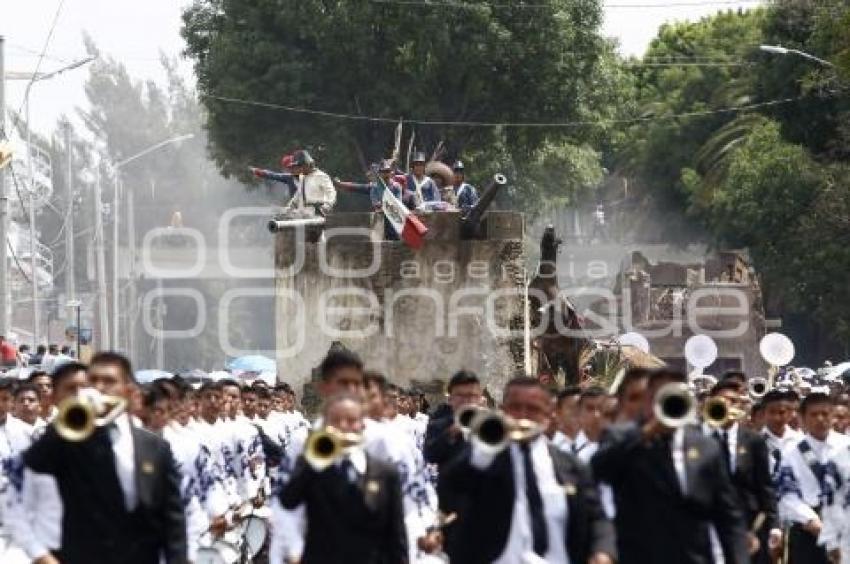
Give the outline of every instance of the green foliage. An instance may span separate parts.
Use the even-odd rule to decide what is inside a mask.
[[[726,59],[744,64],[730,67],[637,67],[638,85],[647,113],[686,112],[787,99],[792,102],[765,105],[747,112],[728,112],[631,128],[627,146],[628,166],[644,189],[644,200],[654,206],[670,209],[698,225],[697,235],[723,247],[748,248],[763,279],[767,297],[786,317],[802,316],[807,331],[804,356],[828,355],[829,347],[850,341],[849,307],[850,291],[840,281],[850,264],[849,188],[845,163],[850,153],[850,108],[840,73],[847,72],[841,63],[850,43],[847,8],[807,3],[784,2],[747,13],[724,13],[696,22],[663,27],[643,62],[685,55],[705,60]],[[799,56],[746,51],[759,44],[782,45],[836,61],[839,73]]]
[[[325,117],[313,114],[282,111],[218,100],[219,96],[355,115],[457,122],[565,122],[605,115],[610,109],[599,109],[611,96],[597,86],[623,79],[613,68],[612,49],[597,33],[602,17],[597,0],[547,0],[534,10],[494,8],[479,0],[473,8],[455,10],[346,0],[197,0],[185,11],[183,34],[187,43],[187,54],[194,60],[200,94],[208,111],[206,123],[214,159],[225,174],[244,176],[249,164],[274,166],[282,153],[301,146],[312,150],[322,168],[340,175],[360,175],[368,162],[390,155],[395,123]],[[460,157],[498,164],[502,170],[515,170],[521,179],[526,162],[544,157],[536,153],[544,147],[574,144],[607,136],[604,128],[585,127],[565,132],[555,129],[414,125],[417,147],[429,151],[444,141],[447,161]],[[517,197],[537,196],[537,188],[521,186]]]
[[[688,210],[692,188],[682,183],[682,169],[695,166],[694,157],[715,132],[735,118],[735,113],[720,113],[674,120],[662,119],[664,115],[706,111],[751,103],[752,95],[748,86],[752,72],[750,53],[753,45],[758,44],[765,12],[759,9],[746,12],[723,12],[696,22],[682,22],[662,26],[643,59],[633,63],[642,115],[653,119],[635,124],[629,131],[630,140],[624,152],[626,170],[637,177],[637,196],[643,199],[645,204],[665,212]],[[669,235],[683,242],[702,235],[685,214],[669,214]]]

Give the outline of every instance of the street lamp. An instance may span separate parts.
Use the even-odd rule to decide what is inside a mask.
[[[33,308],[32,312],[33,334],[33,347],[37,347],[39,338],[39,302],[35,224],[35,199],[36,189],[33,168],[30,111],[30,96],[32,88],[36,82],[49,80],[67,71],[81,67],[95,60],[98,57],[93,56],[76,61],[49,73],[34,73],[26,77],[29,81],[24,94],[26,128],[26,139],[27,161],[29,179],[30,199],[29,212],[30,256]],[[5,240],[5,234],[1,237]]]
[[[780,55],[792,55],[801,57],[815,62],[823,66],[834,68],[834,64],[828,61],[805,52],[795,49],[791,49],[775,45],[760,45],[759,49],[764,52]]]
[[[113,345],[117,350],[119,346],[119,263],[118,259],[119,245],[119,222],[120,210],[119,203],[120,181],[120,172],[122,167],[162,148],[180,143],[193,138],[194,134],[189,133],[171,138],[155,144],[141,151],[134,155],[113,164],[114,176],[114,196],[112,205],[113,213],[113,293],[113,313],[112,317]]]

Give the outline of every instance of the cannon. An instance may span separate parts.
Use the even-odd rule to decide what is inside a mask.
[[[505,176],[501,174],[495,174],[484,190],[479,200],[462,219],[461,230],[461,234],[464,239],[473,239],[481,236],[481,222],[486,211],[492,204],[499,190],[508,183]]]

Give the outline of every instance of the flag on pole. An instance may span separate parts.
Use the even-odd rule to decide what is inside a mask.
[[[427,227],[421,222],[415,214],[411,213],[401,201],[395,197],[391,190],[384,186],[382,201],[382,209],[385,216],[401,240],[405,242],[410,247],[417,250],[421,248],[424,242],[424,238],[428,231]]]

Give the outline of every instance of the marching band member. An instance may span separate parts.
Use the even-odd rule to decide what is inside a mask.
[[[407,540],[403,524],[400,478],[394,466],[370,454],[361,442],[365,427],[360,396],[342,394],[326,400],[322,415],[325,430],[332,428],[344,436],[362,437],[345,445],[327,467],[314,467],[304,454],[299,457],[291,478],[280,493],[280,504],[290,510],[300,507],[305,508],[308,525],[301,564],[337,564],[343,562],[354,564],[402,564],[408,561]]]
[[[186,526],[179,486],[180,478],[167,442],[133,424],[129,415],[124,412],[115,419],[115,424],[97,427],[89,438],[75,442],[64,440],[52,424],[24,455],[24,465],[35,471],[56,477],[62,501],[62,544],[58,559],[48,556],[39,564],[110,564],[117,562],[133,564],[183,564],[187,562]],[[134,385],[132,369],[128,359],[115,353],[99,353],[93,357],[89,369],[89,384],[102,394],[130,400]]]
[[[222,418],[224,428],[228,431],[232,445],[232,462],[237,480],[238,492],[243,502],[251,502],[259,505],[264,494],[262,487],[266,476],[265,461],[259,434],[256,428],[240,413],[241,397],[241,391],[239,386],[234,380],[223,380],[219,382],[223,400]]]
[[[765,426],[762,433],[769,451],[771,464],[770,468],[772,476],[778,469],[782,458],[782,454],[788,445],[797,443],[803,436],[788,425],[792,415],[789,402],[798,400],[797,394],[791,390],[772,389],[763,396],[761,403],[763,407]]]
[[[38,394],[41,410],[40,417],[49,423],[55,415],[56,411],[55,403],[52,397],[52,375],[40,370],[35,370],[29,376],[27,381],[36,386]]]
[[[8,499],[8,524],[16,544],[22,547],[31,561],[40,564],[48,562],[61,547],[62,504],[56,480],[53,476],[34,472],[25,467],[22,481],[18,486],[17,495],[10,495]],[[79,390],[88,386],[87,366],[76,362],[70,362],[61,365],[51,373],[51,399],[57,405],[78,394]]]
[[[238,492],[238,471],[236,467],[234,447],[231,434],[227,432],[221,418],[223,411],[223,396],[220,383],[210,381],[204,383],[198,391],[198,419],[193,427],[201,436],[208,447],[216,465],[223,469],[224,475],[224,489],[230,508],[241,506],[242,500]],[[232,521],[232,514],[228,513],[229,525]]]
[[[787,445],[783,451],[779,468],[774,478],[777,490],[779,515],[782,520],[792,523],[788,539],[789,563],[794,564],[828,564],[827,549],[834,550],[838,548],[832,541],[826,547],[826,539],[819,540],[823,526],[822,514],[825,508],[834,504],[842,483],[836,460],[840,447],[831,436],[832,399],[823,393],[811,393],[804,398],[800,405],[800,414],[805,433],[801,439]]]
[[[624,564],[655,564],[663,562],[682,564],[703,564],[714,561],[709,531],[713,525],[719,538],[726,564],[739,564],[749,562],[745,524],[729,474],[724,464],[717,443],[704,436],[698,428],[688,425],[669,428],[656,417],[654,410],[657,392],[667,383],[685,384],[685,374],[661,368],[649,376],[647,399],[640,421],[610,426],[603,434],[599,449],[591,461],[595,478],[612,485],[617,510],[616,523],[620,562]],[[696,402],[692,397],[682,401]]]
[[[457,520],[458,533],[447,547],[452,561],[468,564],[562,563],[595,564],[611,563],[617,560],[613,528],[603,513],[589,469],[573,456],[550,445],[542,431],[548,426],[552,413],[550,393],[534,378],[518,377],[505,386],[502,410],[512,420],[529,422],[540,431],[496,449],[475,437],[459,456],[443,468],[440,475],[441,489],[454,490],[456,499],[462,499]]]
[[[8,378],[1,378],[0,383],[0,481],[0,561],[12,564],[23,564],[28,562],[28,557],[20,547],[25,545],[12,542],[14,528],[5,522],[9,520],[8,500],[20,489],[21,475],[19,457],[29,446],[31,442],[27,426],[9,413],[13,402],[12,388],[15,382]]]
[[[643,368],[637,367],[630,367],[625,373],[622,380],[619,384],[616,391],[618,410],[616,421],[620,423],[636,422],[641,418],[645,404],[650,371]]]
[[[454,191],[458,207],[463,213],[467,213],[478,203],[479,196],[475,188],[471,185],[465,182],[465,167],[463,161],[458,161],[453,164],[454,180]]]
[[[223,469],[218,466],[209,449],[197,434],[174,422],[171,406],[174,397],[169,394],[168,387],[155,383],[145,391],[144,401],[146,429],[168,441],[175,459],[176,466],[181,475],[180,493],[186,516],[189,561],[194,561],[197,553],[199,540],[208,530],[217,535],[223,534],[226,528],[225,514],[228,509],[227,499],[223,487]]]
[[[578,403],[578,417],[580,430],[572,446],[572,452],[582,463],[589,464],[593,456],[599,448],[599,441],[604,430],[609,425],[603,413],[608,396],[603,388],[595,386],[585,389],[580,395]],[[613,519],[616,513],[611,486],[603,482],[599,482],[599,498],[608,519]]]
[[[299,150],[294,154],[292,166],[293,172],[297,177],[297,187],[294,194],[286,207],[291,210],[304,211],[315,211],[323,216],[330,212],[336,201],[337,194],[331,179],[326,173],[316,168],[314,160],[306,150]]]
[[[416,468],[414,455],[409,445],[397,439],[402,436],[391,432],[381,422],[366,420],[364,435],[364,449],[378,459],[396,466],[402,479],[402,488],[406,511],[427,507],[429,498],[424,469]],[[361,359],[355,353],[342,349],[330,351],[318,368],[320,377],[317,388],[320,396],[325,399],[340,393],[348,393],[360,398],[364,398],[364,367]],[[273,498],[272,503],[273,516],[272,539],[270,551],[270,563],[275,564],[300,558],[304,547],[304,516],[303,507],[284,509]],[[434,540],[433,535],[428,534],[420,539],[427,550],[433,548]],[[303,451],[303,444],[295,444],[292,451],[299,454]],[[324,424],[321,419],[315,423],[314,428],[319,428]],[[379,417],[383,415],[383,404],[381,410]],[[417,546],[421,543],[417,537]]]
[[[410,553],[409,562],[417,562],[420,550],[427,554],[437,549],[436,534],[429,534],[429,528],[436,524],[438,506],[437,495],[428,477],[421,453],[416,447],[414,438],[406,427],[400,427],[393,422],[396,414],[394,402],[389,396],[390,385],[382,374],[368,370],[364,376],[367,409],[365,435],[369,452],[380,459],[393,464],[397,469],[401,478],[404,520],[407,533]]]
[[[598,448],[600,439],[603,429],[603,409],[607,394],[601,387],[593,386],[582,391],[578,401],[578,413],[579,431],[572,446],[572,452],[583,462],[588,463]]]
[[[41,409],[37,387],[33,384],[29,382],[21,382],[16,387],[14,393],[14,416],[21,421],[27,426],[27,431],[30,441],[39,436],[46,426],[45,420],[40,417]]]
[[[709,397],[723,399],[728,407],[730,414],[719,428],[704,421],[703,430],[706,436],[713,437],[719,444],[741,504],[751,537],[750,541],[753,564],[769,564],[772,560],[769,550],[776,550],[781,544],[782,535],[777,516],[776,500],[769,465],[769,457],[766,443],[762,436],[742,425],[739,417],[731,415],[731,410],[741,409],[741,392],[747,388],[732,379],[723,378],[711,389]]]
[[[450,379],[447,387],[448,401],[437,408],[430,419],[426,431],[423,454],[426,461],[441,467],[459,454],[463,449],[466,443],[465,437],[455,421],[455,414],[464,407],[470,406],[479,407],[482,401],[482,388],[478,376],[469,371],[462,370],[455,373]]]
[[[567,452],[573,452],[573,445],[580,431],[580,427],[578,415],[579,411],[578,404],[582,389],[577,386],[570,386],[560,391],[556,396],[554,416],[553,421],[555,430],[551,438],[552,444],[558,448]]]

